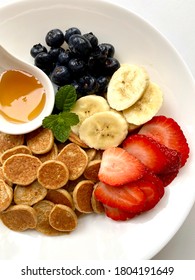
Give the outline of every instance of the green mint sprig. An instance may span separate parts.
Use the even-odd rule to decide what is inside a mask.
[[[71,126],[78,124],[79,120],[78,116],[74,113],[70,111],[77,99],[76,91],[74,87],[71,85],[66,85],[62,87],[61,87],[56,94],[55,99],[55,104],[56,108],[60,111],[59,114],[52,114],[44,118],[42,124],[44,128],[46,128],[51,129],[53,133],[55,138],[59,141],[63,143],[69,138],[69,135],[71,130]]]

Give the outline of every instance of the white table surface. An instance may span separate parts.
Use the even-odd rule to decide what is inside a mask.
[[[157,28],[160,32],[164,34],[180,53],[190,69],[195,78],[195,0],[107,0],[107,1],[124,7],[138,14]],[[166,246],[152,259],[156,260],[195,260],[195,204],[189,215],[179,230]],[[4,5],[9,3],[19,1],[17,0],[0,0],[0,5]]]

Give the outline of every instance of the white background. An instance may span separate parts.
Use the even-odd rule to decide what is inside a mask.
[[[107,0],[107,1],[127,8],[136,13],[152,24],[156,28],[167,37],[167,38],[176,48],[184,59],[195,78],[195,0]],[[156,260],[195,260],[195,204],[188,217],[180,229],[172,239],[153,259]],[[5,5],[5,4],[18,1],[19,0],[0,0],[0,5]]]

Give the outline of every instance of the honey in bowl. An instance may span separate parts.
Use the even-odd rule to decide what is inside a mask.
[[[44,108],[46,100],[46,96],[44,88],[40,81],[32,75],[26,72],[19,70],[7,70],[0,75],[0,113],[4,118],[10,122],[15,123],[26,123],[32,120],[38,116]]]

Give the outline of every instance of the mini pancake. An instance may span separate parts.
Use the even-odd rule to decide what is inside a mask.
[[[11,182],[5,178],[3,171],[3,167],[1,165],[0,167],[0,180],[2,180],[7,184],[12,187],[13,186],[12,182]]]
[[[28,229],[32,229],[36,227],[37,221],[37,216],[35,211],[31,206],[25,205],[12,205],[14,206],[10,206],[8,209],[1,213],[1,219],[4,225],[8,227],[10,229],[14,231],[24,231]]]
[[[37,157],[31,155],[23,154],[17,154],[10,157],[4,162],[3,167],[3,171],[5,178],[15,184],[24,185],[28,185],[32,183],[37,177],[37,172],[42,163],[41,162]]]
[[[52,149],[54,142],[54,136],[51,130],[46,128],[41,127],[34,131],[29,133],[26,137],[27,145],[32,152],[32,153],[37,154],[44,154],[48,152]]]
[[[102,159],[103,150],[96,150],[96,154],[94,158],[94,160],[98,160]]]
[[[98,214],[104,213],[105,212],[103,204],[99,201],[97,200],[94,194],[95,189],[97,184],[94,186],[94,188],[91,199],[91,204],[94,212]]]
[[[93,212],[93,209],[91,203],[91,199],[94,187],[94,182],[89,180],[83,180],[77,184],[73,191],[73,201],[77,210],[83,213],[89,213]]]
[[[90,162],[89,163],[85,170],[83,174],[86,179],[91,180],[95,182],[99,181],[98,175],[101,163],[101,160],[94,160]]]
[[[13,155],[18,154],[30,154],[30,155],[32,154],[30,149],[26,146],[24,145],[20,145],[15,147],[14,147],[5,151],[1,156],[1,161],[2,163],[8,158]]]
[[[87,145],[80,139],[78,135],[77,135],[71,131],[69,137],[69,141],[73,143],[74,143],[83,148],[89,148],[88,145]]]
[[[20,204],[27,205],[31,206],[40,201],[44,199],[47,194],[47,190],[48,189],[44,188],[37,180],[27,186],[23,186],[17,185],[16,186],[14,189],[14,201],[16,204]]]
[[[63,162],[55,160],[49,160],[45,162],[39,167],[37,174],[38,180],[38,181],[41,185],[48,189],[58,189],[64,186],[67,182],[69,178],[69,171],[67,167]]]
[[[1,212],[8,208],[10,205],[12,201],[13,197],[13,189],[7,184],[2,180],[0,180],[0,212]]]
[[[73,191],[76,186],[80,181],[85,180],[87,179],[83,176],[83,173],[80,177],[74,180],[69,180],[65,186],[64,187],[71,195]]]
[[[54,207],[51,211],[49,217],[49,222],[52,227],[57,230],[67,232],[74,231],[77,226],[78,221],[77,216],[73,210],[69,207],[65,205],[58,204],[54,206]]]
[[[2,132],[0,132],[0,155],[6,151],[7,150],[12,148],[16,146],[23,145],[24,141],[24,135],[12,135],[6,134]]]
[[[58,154],[58,149],[56,144],[54,142],[54,144],[50,151],[44,154],[40,154],[38,155],[37,153],[36,157],[37,157],[42,161],[40,162],[44,162],[48,160],[52,160],[56,159],[56,158]]]
[[[40,232],[47,235],[52,236],[61,235],[62,233],[52,227],[49,223],[49,216],[51,211],[55,205],[55,204],[50,201],[46,200],[42,200],[34,205],[33,208],[35,211],[37,216],[37,220],[36,231]]]
[[[88,157],[88,162],[92,161],[95,157],[96,153],[96,150],[92,148],[87,148],[89,149],[85,149],[85,151]]]
[[[72,197],[68,191],[64,189],[60,189],[56,190],[48,190],[47,194],[45,198],[45,199],[50,201],[54,203],[55,204],[62,204],[67,206],[73,209],[74,209],[74,206]]]
[[[88,157],[85,151],[76,144],[72,143],[66,145],[57,156],[57,160],[61,161],[62,162],[68,167],[69,173],[69,180],[75,180],[82,175],[88,163]]]

